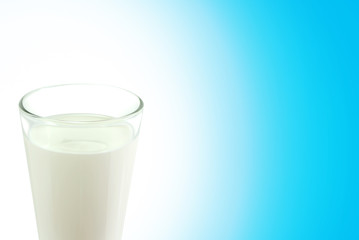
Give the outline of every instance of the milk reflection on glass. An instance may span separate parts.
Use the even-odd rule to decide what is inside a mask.
[[[39,235],[39,240],[120,240],[122,233],[137,142],[137,131],[131,122],[106,115],[82,113],[47,116],[43,122],[36,121],[29,127],[24,129],[24,135],[25,143]],[[23,116],[27,119],[32,116]]]

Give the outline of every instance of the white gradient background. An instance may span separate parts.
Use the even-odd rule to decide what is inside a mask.
[[[211,154],[209,142],[208,124],[212,121],[207,113],[211,105],[208,101],[208,86],[206,86],[206,70],[201,62],[206,56],[203,45],[210,44],[224,49],[226,39],[221,37],[220,30],[211,16],[209,10],[195,5],[189,9],[184,6],[144,2],[122,1],[117,3],[113,1],[9,1],[0,3],[0,74],[1,84],[0,105],[4,116],[1,121],[3,136],[1,142],[3,159],[0,163],[0,213],[0,239],[37,239],[36,226],[18,113],[17,104],[23,94],[33,89],[48,85],[68,83],[101,83],[115,85],[131,90],[143,98],[145,107],[137,158],[128,210],[124,236],[124,240],[149,239],[195,239],[196,230],[200,224],[207,210],[204,202],[205,196],[215,185],[206,181],[206,174],[214,174],[214,170],[207,163]],[[207,35],[211,35],[214,39],[207,39]],[[192,37],[198,34],[198,38]]]

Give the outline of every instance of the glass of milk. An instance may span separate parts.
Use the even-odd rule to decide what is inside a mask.
[[[130,184],[143,108],[143,102],[138,96],[124,89],[104,85],[82,84],[72,84],[47,87],[35,90],[25,95],[21,100],[19,104],[29,171],[39,237],[40,240],[120,240],[122,233]]]

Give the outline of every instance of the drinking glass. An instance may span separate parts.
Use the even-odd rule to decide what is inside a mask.
[[[120,240],[122,234],[134,160],[143,110],[143,102],[138,96],[126,90],[113,86],[89,84],[72,84],[46,87],[29,92],[19,102],[20,113],[36,217],[39,240]]]

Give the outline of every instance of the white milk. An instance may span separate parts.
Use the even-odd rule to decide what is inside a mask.
[[[39,240],[120,240],[122,231],[137,140],[133,135],[132,128],[127,125],[122,125],[114,127],[84,127],[80,125],[76,127],[36,126],[29,131],[29,138],[25,137],[25,143],[38,228]],[[78,120],[91,121],[105,118],[92,115],[64,115],[55,117],[70,120]]]

